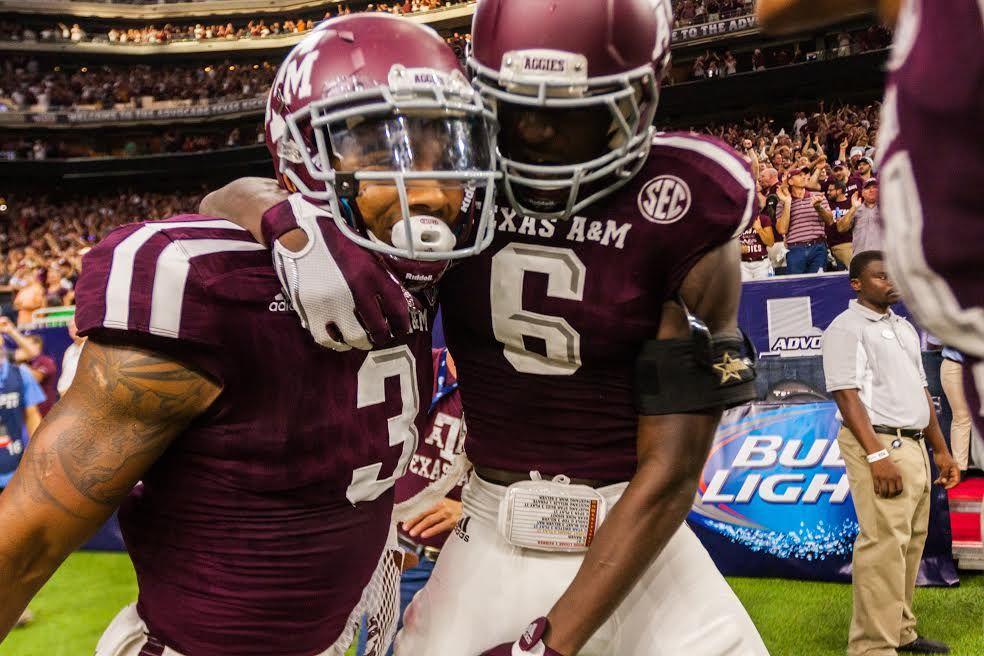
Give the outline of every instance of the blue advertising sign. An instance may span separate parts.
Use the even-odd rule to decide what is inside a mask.
[[[858,528],[844,464],[836,438],[840,426],[833,401],[798,404],[753,404],[730,409],[723,418],[699,483],[698,492],[688,522],[725,575],[763,576],[849,582],[852,551]],[[952,585],[958,580],[949,547],[936,540],[926,544],[920,584]],[[948,532],[948,516],[934,494],[930,533]]]
[[[822,331],[841,313],[856,296],[850,285],[846,271],[798,276],[781,276],[763,280],[743,283],[738,319],[740,328],[751,340],[760,355],[775,355],[783,357],[819,356]],[[892,308],[904,317],[909,314],[901,303]]]

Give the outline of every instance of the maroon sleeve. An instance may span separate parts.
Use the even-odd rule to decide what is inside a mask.
[[[223,323],[223,313],[207,295],[205,285],[192,258],[196,244],[230,242],[218,233],[210,234],[207,222],[179,217],[169,222],[142,223],[125,226],[114,231],[84,257],[82,270],[76,286],[76,321],[80,335],[113,344],[128,344],[162,353],[222,380],[226,376],[216,352],[228,338]],[[193,236],[202,240],[190,245],[183,239],[189,229],[197,231]]]
[[[667,254],[665,273],[668,291],[673,295],[694,265],[708,252],[738,237],[751,223],[759,212],[755,183],[750,163],[724,142],[716,138],[685,133],[664,133],[654,138],[654,149],[658,152],[654,164],[668,169],[688,185],[691,207],[684,218],[665,227],[673,232],[662,237],[674,245]]]

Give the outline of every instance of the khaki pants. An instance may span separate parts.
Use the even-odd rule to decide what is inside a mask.
[[[916,578],[927,535],[930,501],[930,470],[928,454],[923,442],[891,435],[878,435],[879,440],[891,454],[890,458],[900,472],[904,491],[895,498],[883,498],[875,494],[869,465],[865,458],[866,453],[848,428],[843,427],[838,436],[860,529],[853,551],[853,611],[847,652],[849,656],[896,656],[896,647],[916,639],[916,619],[912,611],[912,601]],[[902,445],[893,449],[892,442],[899,439]]]
[[[849,268],[851,260],[853,259],[853,243],[842,243],[830,247],[831,252],[840,263]]]
[[[963,380],[963,368],[961,364],[948,359],[944,359],[940,370],[941,384],[952,411],[952,420],[950,430],[950,438],[952,455],[959,468],[964,471],[968,468],[972,419],[970,410],[964,393]]]

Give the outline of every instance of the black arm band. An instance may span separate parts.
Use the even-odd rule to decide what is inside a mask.
[[[636,409],[640,415],[658,415],[691,412],[716,408],[728,408],[756,399],[754,355],[747,341],[735,335],[719,335],[708,338],[707,334],[694,333],[691,337],[683,339],[651,340],[646,342],[636,362],[634,392]],[[742,351],[743,344],[748,350],[748,357]]]

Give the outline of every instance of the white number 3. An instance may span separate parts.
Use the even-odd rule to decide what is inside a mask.
[[[580,335],[564,318],[524,310],[522,306],[525,272],[537,272],[547,275],[547,295],[554,298],[582,301],[586,274],[585,265],[571,249],[513,243],[505,247],[492,258],[491,285],[491,303],[493,331],[496,339],[504,345],[504,356],[518,372],[542,375],[571,375],[581,367]],[[523,336],[539,338],[545,343],[546,356],[528,350],[524,344]]]
[[[417,447],[418,433],[414,420],[420,408],[415,359],[407,346],[402,346],[369,352],[358,373],[357,388],[357,408],[363,408],[385,402],[385,379],[398,375],[402,405],[401,414],[388,418],[389,446],[394,447],[402,444],[401,455],[392,475],[382,479],[378,478],[383,464],[379,462],[357,468],[353,471],[352,480],[346,492],[346,497],[352,504],[375,499],[388,490],[405,471]]]

